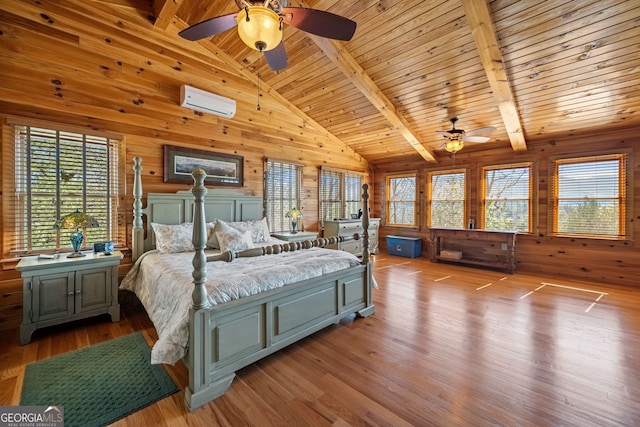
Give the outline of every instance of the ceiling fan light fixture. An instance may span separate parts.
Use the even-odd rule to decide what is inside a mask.
[[[278,14],[272,10],[268,8],[260,6],[253,6],[242,9],[237,15],[238,33],[242,41],[249,47],[255,50],[262,51],[268,51],[277,47],[282,42],[282,26]]]
[[[447,141],[444,146],[445,150],[454,154],[459,151],[464,147],[464,141],[461,139],[454,138]]]

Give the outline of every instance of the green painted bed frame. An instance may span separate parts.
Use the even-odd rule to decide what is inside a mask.
[[[303,281],[220,305],[209,306],[205,288],[207,262],[230,262],[237,257],[269,255],[283,251],[303,250],[335,243],[335,239],[317,239],[301,242],[288,242],[265,249],[252,249],[234,253],[226,252],[219,256],[207,256],[204,251],[207,238],[206,216],[231,221],[258,219],[262,217],[262,198],[240,194],[226,190],[215,190],[208,197],[204,182],[206,175],[200,168],[193,171],[194,185],[191,192],[179,192],[175,194],[151,193],[147,195],[147,207],[142,210],[141,158],[134,158],[134,219],[132,233],[132,252],[134,260],[155,244],[150,222],[175,224],[187,221],[193,222],[194,265],[192,303],[189,315],[189,348],[184,360],[189,372],[189,383],[185,390],[185,402],[191,411],[224,394],[231,384],[236,371],[253,363],[354,313],[361,317],[367,317],[375,312],[371,294],[373,285],[368,239],[369,217],[363,214],[363,257],[360,265],[319,277]],[[368,187],[366,183],[363,187],[363,212],[368,213]],[[145,239],[142,216],[147,215],[147,238]]]

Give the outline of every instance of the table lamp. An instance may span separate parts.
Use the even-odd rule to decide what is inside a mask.
[[[53,227],[56,228],[75,228],[75,233],[72,234],[70,238],[72,247],[74,251],[72,254],[68,255],[68,258],[82,257],[87,256],[80,251],[84,237],[81,229],[88,228],[99,227],[98,221],[94,218],[76,209],[75,212],[68,214],[57,220]]]
[[[303,215],[301,211],[300,211],[295,207],[294,207],[288,211],[285,216],[287,218],[291,218],[291,234],[296,234],[297,232],[297,227],[299,219],[303,217]]]

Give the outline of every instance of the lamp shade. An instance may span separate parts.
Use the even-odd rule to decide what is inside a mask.
[[[237,15],[238,33],[242,41],[251,48],[260,51],[268,51],[277,47],[280,43],[282,39],[282,28],[278,14],[268,8],[260,6],[253,6],[242,9]]]
[[[72,213],[66,215],[57,220],[55,224],[54,223],[54,228],[88,228],[99,227],[98,221],[94,218],[84,213],[80,212],[76,208],[76,211]]]
[[[463,140],[459,139],[451,139],[445,143],[445,150],[452,153],[455,153],[459,151],[464,147],[464,143]]]
[[[303,217],[303,216],[302,212],[295,207],[294,207],[288,211],[285,215],[285,217],[290,218],[299,218]]]

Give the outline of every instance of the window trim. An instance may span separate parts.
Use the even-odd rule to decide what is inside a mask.
[[[87,136],[114,140],[115,149],[111,158],[115,157],[117,161],[116,167],[109,172],[110,179],[116,176],[121,178],[110,182],[108,187],[117,190],[117,197],[110,197],[113,222],[108,232],[117,237],[114,241],[115,246],[121,249],[126,249],[127,239],[127,222],[122,220],[125,213],[122,208],[122,203],[126,198],[126,136],[113,132],[92,130],[87,132],[87,128],[43,120],[6,115],[0,124],[3,134],[3,140],[15,142],[11,144],[4,144],[2,148],[2,167],[6,171],[2,186],[3,195],[2,200],[3,209],[2,220],[6,231],[8,225],[14,224],[17,217],[15,192],[18,186],[16,179],[16,140],[18,127],[42,128],[54,131],[58,133],[69,133],[82,135],[85,141]],[[29,251],[18,250],[12,247],[14,241],[17,237],[18,230],[3,233],[0,250],[4,259],[14,259],[21,256],[55,252],[65,252],[71,248],[67,238],[56,234],[56,248],[42,249],[33,249]],[[84,251],[92,246],[85,243]]]
[[[324,229],[323,203],[324,203],[322,188],[322,176],[323,172],[335,173],[340,175],[340,187],[339,191],[340,213],[340,218],[346,218],[348,214],[346,211],[347,203],[356,203],[362,204],[362,186],[366,181],[366,173],[359,172],[351,170],[328,167],[320,166],[318,169],[318,221],[320,229]],[[346,200],[346,186],[345,181],[348,176],[358,177],[360,181],[357,200]],[[332,218],[325,218],[331,220]],[[372,196],[370,192],[370,197]]]
[[[281,225],[272,224],[270,220],[269,205],[268,175],[269,171],[269,163],[277,163],[295,168],[296,172],[297,190],[295,196],[295,202],[294,206],[302,212],[304,208],[303,203],[303,171],[304,165],[299,163],[276,159],[270,159],[266,158],[264,165],[264,201],[265,217],[267,217],[267,221],[271,232],[278,232],[289,231],[288,226],[281,230],[277,229]],[[286,199],[289,201],[293,199]]]
[[[518,233],[525,234],[530,234],[534,232],[536,222],[537,202],[537,186],[533,184],[538,182],[535,165],[534,161],[524,161],[524,162],[501,164],[488,164],[480,166],[480,189],[479,187],[480,202],[479,211],[480,221],[479,228],[486,229],[486,180],[486,171],[493,170],[524,168],[529,168],[529,212],[528,216],[529,218],[528,231],[518,231]]]
[[[433,202],[432,198],[433,192],[433,176],[437,175],[464,174],[464,192],[462,212],[463,216],[463,223],[460,228],[464,228],[469,218],[469,198],[470,194],[469,187],[469,171],[467,167],[462,168],[446,169],[429,171],[427,175],[427,199],[426,206],[427,228],[441,228],[432,224],[432,206]]]
[[[549,159],[550,163],[549,169],[550,173],[549,203],[548,226],[550,235],[561,238],[606,240],[611,241],[625,241],[632,240],[632,202],[634,196],[633,191],[633,170],[631,166],[632,150],[620,150],[615,152],[606,152],[584,153],[578,157],[565,157],[555,156]],[[558,186],[559,182],[558,169],[559,165],[602,161],[619,160],[619,194],[618,198],[623,200],[619,205],[619,236],[613,236],[590,234],[581,234],[561,233],[557,231],[558,219]]]
[[[419,180],[419,175],[417,171],[407,171],[409,172],[396,173],[392,173],[385,175],[385,226],[408,228],[418,228],[419,208],[418,192]],[[415,192],[413,200],[390,200],[390,182],[392,179],[411,178],[411,177],[415,179]],[[413,202],[414,207],[413,224],[402,224],[390,222],[390,206],[392,202]]]

